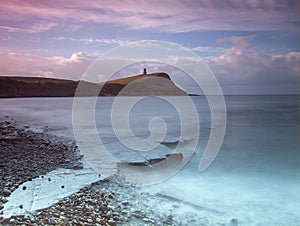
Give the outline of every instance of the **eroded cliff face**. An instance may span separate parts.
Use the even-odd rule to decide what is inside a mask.
[[[187,93],[175,85],[168,74],[164,73],[155,73],[149,74],[138,75],[120,79],[108,81],[108,82],[100,84],[80,81],[80,85],[84,87],[84,91],[79,94],[81,96],[89,96],[93,95],[106,96],[114,96],[118,95],[127,96],[162,96],[166,95],[173,96],[178,96],[187,95]],[[71,97],[75,95],[77,86],[79,81],[33,77],[10,77],[0,77],[0,98],[23,97]],[[88,92],[91,90],[97,91],[95,92]]]

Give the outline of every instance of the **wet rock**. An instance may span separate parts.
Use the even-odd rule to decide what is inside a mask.
[[[145,217],[146,215],[147,214],[139,210],[135,210],[132,214],[133,216],[137,218],[141,218],[141,219]]]
[[[109,208],[106,206],[100,206],[99,208],[101,212],[105,213],[108,212]]]
[[[173,216],[172,215],[168,215],[167,217],[168,218],[164,220],[163,223],[167,225],[172,225],[173,223]]]
[[[78,170],[83,169],[83,165],[81,164],[76,164],[71,168],[74,170]]]
[[[128,206],[129,202],[128,201],[124,201],[121,203],[125,206]]]
[[[155,223],[152,219],[146,218],[141,219],[146,223]]]
[[[3,204],[7,202],[8,200],[4,197],[0,197],[0,203],[4,203]]]
[[[10,196],[11,192],[9,189],[5,188],[2,192],[3,196],[6,197]]]
[[[229,224],[229,226],[238,226],[238,220],[234,218],[232,219],[231,220]]]

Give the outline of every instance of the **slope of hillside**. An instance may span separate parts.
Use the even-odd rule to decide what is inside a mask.
[[[74,96],[74,92],[77,86],[77,82],[69,80],[56,79],[28,77],[0,77],[0,97],[4,98],[9,97],[65,97]]]
[[[145,78],[152,77],[157,77],[164,78],[170,80],[172,80],[171,79],[168,74],[160,72],[160,73],[143,74],[139,75],[132,76],[124,78],[117,79],[106,82],[106,84],[117,84],[126,85],[134,81]]]
[[[89,90],[102,89],[98,96],[114,96],[118,95],[129,96],[156,96],[165,95],[176,96],[187,95],[187,93],[177,87],[167,73],[154,73],[152,74],[148,74],[138,75],[120,79],[112,80],[105,83],[99,83],[101,84],[80,81],[82,82],[79,84],[86,86],[86,91],[81,96],[89,96]],[[7,76],[3,77],[0,77],[0,98],[21,97],[70,97],[74,96],[79,81],[60,79],[33,77],[20,77]]]
[[[102,82],[104,94],[107,93],[124,96],[179,96],[188,95],[186,92],[177,87],[171,79],[168,74],[164,73],[154,73],[150,74],[145,74],[133,76],[128,77],[109,81],[104,84]]]

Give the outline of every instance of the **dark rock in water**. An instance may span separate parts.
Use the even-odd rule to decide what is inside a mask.
[[[26,190],[26,186],[22,186],[24,187],[21,189]]]
[[[60,187],[63,189],[66,187],[63,185]]]
[[[153,165],[162,161],[166,160],[166,158],[156,158],[154,159],[149,159],[148,162],[149,164],[147,165]]]
[[[51,180],[51,178],[48,178],[49,183]]]
[[[181,153],[173,153],[168,158],[164,158],[154,159],[157,160],[161,160],[156,163],[155,167],[146,162],[121,162],[117,163],[117,173],[114,179],[112,180],[119,180],[123,182],[124,183],[134,184],[135,185],[146,184],[150,175],[154,173],[160,172],[166,174],[166,175],[171,173],[171,167],[176,167],[182,162],[183,158],[183,154]],[[163,175],[160,173],[160,177],[161,176]]]
[[[18,208],[23,209],[23,205],[22,204],[18,206],[20,207]]]
[[[168,215],[167,217],[163,222],[164,225],[173,225],[173,216],[172,215]]]
[[[238,220],[234,218],[232,219],[231,220],[229,225],[232,226],[238,226]]]
[[[161,144],[171,149],[175,149],[177,146],[179,142],[180,141],[170,142],[164,141],[162,142],[161,143]]]
[[[146,216],[146,212],[145,214],[144,212],[139,210],[135,210],[132,214],[134,217],[139,218],[143,218]]]
[[[146,166],[153,165],[164,160],[166,160],[166,158],[155,158],[151,159],[147,159],[146,161],[142,162],[128,162],[129,165],[136,166]]]
[[[129,202],[127,201],[122,201],[122,203],[124,206],[128,206],[129,204]]]
[[[71,168],[74,170],[78,170],[83,169],[83,165],[81,164],[76,164]]]

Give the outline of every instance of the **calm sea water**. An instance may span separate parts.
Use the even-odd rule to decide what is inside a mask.
[[[214,217],[218,223],[222,221],[226,222],[235,217],[241,224],[268,225],[297,225],[300,221],[300,197],[299,193],[300,189],[300,96],[295,95],[277,96],[225,96],[227,111],[227,126],[224,140],[220,152],[211,166],[205,172],[198,172],[197,167],[208,140],[210,129],[210,112],[205,97],[192,97],[196,106],[200,119],[200,137],[196,153],[184,169],[170,179],[159,184],[145,187],[145,191],[152,193],[158,193],[174,197],[185,202],[189,202],[216,211],[220,214],[210,213],[204,213],[209,217]],[[72,124],[72,98],[24,98],[22,99],[0,99],[0,115],[2,119],[6,116],[14,118],[20,123],[31,125],[33,129],[74,139]],[[175,141],[180,137],[180,124],[178,114],[174,108],[166,102],[157,98],[146,98],[143,104],[138,104],[133,108],[130,120],[133,134],[138,137],[144,138],[150,135],[148,125],[150,119],[158,116],[164,119],[168,128],[166,140]],[[114,134],[110,119],[110,110],[115,98],[99,98],[96,107],[95,120],[99,135],[112,154],[121,160],[140,160],[150,157],[143,153],[133,152],[119,143]],[[166,146],[159,146],[150,156],[157,154],[171,152]],[[82,125],[82,129],[88,134],[90,129]]]

